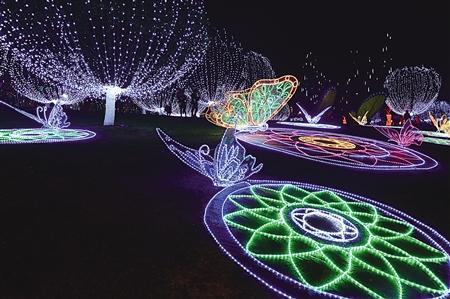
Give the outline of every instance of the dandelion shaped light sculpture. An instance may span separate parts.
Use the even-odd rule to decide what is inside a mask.
[[[226,94],[225,101],[219,105],[210,106],[205,115],[209,121],[219,126],[229,128],[235,128],[239,130],[246,130],[251,131],[267,129],[267,122],[284,107],[296,91],[298,84],[298,80],[293,76],[288,75],[275,79],[265,79],[257,81],[250,89],[239,91],[230,92]]]
[[[388,96],[385,103],[396,113],[403,116],[407,111],[412,115],[419,115],[428,110],[437,97],[441,86],[441,79],[438,73],[432,69],[417,66],[415,67],[406,67],[394,70],[386,78],[384,86],[388,91]]]
[[[203,175],[210,178],[215,186],[226,187],[247,179],[254,174],[258,172],[262,169],[263,165],[261,164],[256,165],[256,159],[250,155],[246,155],[245,149],[236,139],[234,135],[235,129],[227,129],[224,134],[220,143],[214,152],[214,156],[210,156],[210,148],[206,145],[202,145],[198,150],[192,149],[181,144],[171,138],[161,130],[157,128],[157,133],[169,150],[183,162]]]
[[[249,51],[251,52],[246,53],[244,57],[244,68],[242,74],[242,76],[245,82],[245,88],[249,88],[257,81],[261,79],[271,79],[276,77],[275,73],[268,58],[260,54],[253,51]]]
[[[272,290],[288,298],[301,298],[312,290],[317,294],[337,298],[444,298],[450,294],[449,276],[450,268],[450,243],[433,229],[407,215],[384,204],[347,192],[320,186],[294,182],[250,181],[227,188],[216,194],[206,207],[204,218],[207,228],[223,251],[250,274]]]
[[[257,132],[250,134],[246,132],[240,132],[235,135],[241,141],[254,145],[301,158],[323,163],[338,166],[370,170],[388,170],[395,171],[418,170],[429,170],[439,165],[435,160],[426,155],[411,149],[380,141],[355,136],[333,133],[308,130],[281,128],[271,128],[263,132]]]
[[[130,1],[96,0],[69,1],[57,0],[22,0],[20,5],[13,1],[1,1],[0,6],[0,34],[6,36],[6,40],[11,43],[10,51],[22,65],[44,81],[76,89],[85,89],[89,96],[97,98],[106,98],[105,126],[114,124],[115,102],[121,96],[133,99],[147,98],[169,86],[181,78],[201,61],[207,47],[207,37],[203,1],[178,0],[172,1],[159,0],[155,1],[143,0]]]
[[[176,102],[175,92],[176,92],[175,88],[169,87],[152,95],[147,98],[135,99],[134,98],[133,102],[143,109],[152,113],[159,114],[159,115],[168,114],[165,107],[170,106],[171,114],[175,115],[179,114],[179,108]]]
[[[196,89],[200,92],[201,98],[201,105],[205,108],[214,105],[224,100],[225,93],[244,88],[244,84],[242,76],[244,68],[244,51],[240,43],[224,31],[215,31],[203,60],[189,76],[186,85]]]
[[[399,131],[393,128],[385,127],[379,127],[375,126],[376,130],[388,138],[388,141],[394,142],[403,147],[408,147],[413,144],[419,146],[422,144],[424,137],[417,128],[413,126],[410,119],[408,119],[403,126]]]

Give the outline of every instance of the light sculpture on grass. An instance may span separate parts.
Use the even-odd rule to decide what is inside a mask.
[[[386,78],[384,86],[388,91],[388,95],[386,102],[390,109],[399,115],[403,115],[407,112],[411,115],[419,115],[429,109],[438,96],[441,84],[441,79],[439,75],[435,70],[423,67],[406,67],[394,70]]]
[[[42,143],[53,143],[72,142],[85,140],[93,138],[97,135],[93,132],[88,130],[72,129],[42,129],[0,129],[0,144],[19,144]]]
[[[450,294],[449,276],[450,268],[450,243],[433,229],[405,214],[381,203],[343,191],[315,185],[293,182],[261,181],[248,181],[223,190],[214,196],[206,207],[204,221],[209,231],[222,250],[236,263],[272,290],[288,298],[303,298],[311,290],[318,294],[335,298],[444,298]]]
[[[348,135],[308,130],[281,128],[271,128],[263,132],[256,132],[252,134],[245,132],[240,132],[235,135],[240,141],[272,150],[310,160],[337,166],[370,170],[385,170],[396,171],[419,170],[428,170],[435,167],[439,164],[433,159],[428,156],[411,149],[371,139]]]
[[[276,79],[265,79],[257,81],[250,89],[230,92],[226,94],[225,101],[219,105],[210,106],[205,115],[209,121],[219,126],[241,130],[254,131],[267,129],[267,122],[283,108],[291,98],[297,89],[298,81],[294,76],[287,75]]]
[[[115,103],[121,96],[133,99],[147,98],[169,86],[181,78],[201,61],[207,47],[207,33],[205,27],[204,5],[202,1],[181,0],[173,1],[159,0],[155,1],[141,0],[132,1],[92,0],[73,1],[59,0],[23,0],[20,5],[13,1],[2,1],[0,5],[0,32],[11,44],[11,53],[31,72],[43,80],[59,85],[77,89],[85,89],[90,97],[106,98],[105,125],[114,125]]]
[[[433,229],[405,214],[381,203],[343,191],[304,183],[268,181],[243,181],[253,173],[254,157],[249,158],[250,164],[241,164],[246,160],[245,151],[233,137],[234,130],[227,129],[214,157],[201,158],[210,150],[202,147],[197,151],[181,145],[158,129],[158,133],[171,152],[190,167],[210,178],[228,173],[222,178],[235,178],[235,174],[242,173],[239,179],[213,181],[215,185],[227,187],[212,197],[205,210],[204,223],[219,246],[231,259],[262,283],[279,294],[289,298],[301,298],[307,290],[337,298],[405,298],[444,297],[450,294],[449,278],[450,270],[450,243]],[[341,146],[350,149],[354,147],[353,143],[342,141]],[[213,162],[226,167],[212,167]],[[227,171],[207,171],[222,169]]]
[[[240,43],[231,36],[225,31],[216,31],[211,39],[207,50],[203,60],[189,76],[185,85],[189,86],[192,89],[197,89],[201,97],[200,102],[203,107],[212,106],[217,104],[223,101],[226,93],[235,90],[239,90],[244,88],[244,81],[242,75],[244,68],[244,51]]]
[[[161,130],[157,128],[157,133],[169,150],[184,163],[205,176],[210,178],[215,186],[227,187],[235,184],[248,178],[262,169],[263,165],[261,164],[256,165],[256,159],[250,155],[246,155],[246,150],[236,139],[234,135],[235,129],[227,129],[224,134],[220,143],[214,151],[214,156],[210,155],[210,149],[208,145],[202,145],[198,150],[192,149],[181,144],[171,138]]]
[[[12,57],[9,67],[9,72],[11,79],[11,86],[20,94],[29,99],[46,105],[42,107],[38,107],[36,111],[36,117],[32,117],[27,113],[10,105],[3,102],[6,105],[20,113],[31,118],[40,123],[46,128],[66,128],[71,124],[67,122],[67,116],[63,109],[62,105],[73,105],[85,99],[87,95],[85,89],[74,89],[67,85],[52,84],[43,80],[31,73]],[[47,115],[48,105],[53,105],[49,115]]]
[[[389,139],[388,141],[394,142],[401,146],[407,147],[414,144],[420,146],[422,143],[424,138],[420,131],[415,127],[412,124],[410,119],[408,119],[400,130],[396,130],[395,128],[391,128],[384,126],[375,126],[374,128]]]
[[[257,81],[261,79],[271,79],[276,77],[275,73],[268,58],[260,54],[253,51],[249,51],[251,52],[246,53],[244,57],[244,66],[242,76],[245,85],[244,88],[249,88]]]

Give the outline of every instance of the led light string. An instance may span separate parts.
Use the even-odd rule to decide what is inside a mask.
[[[441,252],[439,257],[421,259],[427,262],[440,263],[446,266],[448,272],[448,251],[450,244],[445,239],[430,228],[404,214],[385,205],[344,192],[308,184],[301,184],[293,182],[285,182],[285,183],[269,181],[252,181],[253,186],[244,187],[237,190],[223,191],[227,196],[222,196],[225,222],[229,211],[226,207],[228,201],[228,206],[234,206],[237,212],[247,209],[254,210],[257,218],[261,216],[261,211],[256,204],[247,204],[239,205],[234,203],[242,200],[246,202],[250,199],[254,199],[262,205],[262,209],[269,209],[263,203],[267,204],[272,209],[282,209],[275,203],[284,200],[285,204],[292,205],[294,198],[301,197],[309,200],[314,199],[315,209],[326,209],[327,212],[342,213],[352,214],[359,219],[353,218],[352,223],[361,223],[360,220],[364,220],[363,215],[369,212],[373,217],[366,218],[367,225],[375,226],[386,226],[386,219],[390,219],[396,223],[401,223],[406,229],[401,232],[390,229],[386,230],[403,238],[409,238],[413,233],[417,233],[423,237],[432,244],[435,248],[429,246],[419,240],[412,243],[418,246],[425,246],[426,250],[430,250],[434,253]],[[398,297],[399,299],[404,295],[403,289],[406,285],[415,288],[416,292],[436,294],[434,288],[403,278],[394,271],[393,274],[389,274],[371,265],[363,260],[358,260],[354,259],[355,264],[351,267],[364,269],[365,272],[374,273],[371,275],[379,275],[383,274],[385,278],[390,280],[392,284],[396,286]],[[223,234],[219,231],[224,229],[229,232],[229,237],[233,239],[244,251],[246,247],[240,243],[245,235],[239,234],[239,239],[231,233],[235,230],[240,229],[238,225],[229,229],[228,226],[215,228],[219,224],[214,224],[208,220],[208,215],[211,211],[211,205],[218,203],[214,203],[215,196],[208,205],[205,215],[205,223],[215,239],[224,250],[233,256],[237,263],[244,267],[249,268],[246,263],[242,263],[242,258],[235,252],[230,252],[226,250],[233,245],[225,245]],[[253,257],[254,261],[265,269],[272,272],[279,279],[289,281],[295,284],[299,284],[305,287],[296,277],[296,271],[291,269],[291,274],[286,275],[286,268],[279,268],[283,273],[278,272],[276,267],[273,263],[277,264],[281,261],[279,256],[274,253],[272,263],[268,264],[263,263],[268,259],[270,255],[262,257]],[[371,286],[366,286],[355,279],[350,279],[351,284],[344,288],[355,287],[368,296],[379,298],[381,295],[374,291],[375,285]],[[326,292],[322,288],[315,286],[305,285],[320,293],[334,297],[342,298],[343,294],[334,288],[338,285],[336,280],[322,285],[327,288],[329,287],[332,293]],[[419,269],[431,277],[433,282],[441,287],[440,294],[436,298],[445,297],[448,293],[448,285],[446,285],[439,279],[431,272],[426,270],[426,268],[419,265]],[[343,246],[333,245],[327,243],[322,246],[333,246],[346,251],[351,251],[358,252],[362,250],[360,246],[352,245]],[[443,241],[447,249],[445,250],[434,240],[419,228],[418,229],[417,225],[421,226],[429,231],[439,240]],[[399,259],[403,263],[423,263],[415,257],[409,256]],[[374,242],[384,236],[377,236],[378,232],[374,232],[365,240],[368,242]],[[295,184],[295,190],[304,189],[312,190],[305,193],[299,192],[291,192],[293,186],[285,187],[289,184]],[[285,194],[274,198],[277,192],[267,193],[269,189],[285,190],[277,194]],[[258,192],[247,192],[248,189],[261,189],[264,191]],[[390,237],[386,237],[387,242],[395,242],[396,238]],[[258,277],[262,276],[261,270],[252,274]],[[344,201],[341,208],[335,204],[340,200]],[[342,271],[342,275],[352,276],[349,271]],[[275,284],[271,288],[279,290],[279,285]],[[324,202],[331,201],[328,207],[324,207]],[[378,251],[380,256],[387,255],[382,251]],[[415,227],[411,223],[405,222],[405,218],[416,225]],[[330,194],[330,192],[335,192],[334,196],[324,196]],[[365,213],[359,212],[362,208],[365,208]],[[247,219],[251,219],[250,214],[246,214]],[[316,239],[311,242],[322,243]],[[304,256],[303,260],[313,257]],[[383,260],[387,261],[393,257],[388,257]],[[327,258],[323,259],[328,262],[333,262]],[[244,227],[250,224],[246,221]],[[377,250],[368,247],[370,251]],[[237,194],[238,199],[232,197]],[[244,217],[236,218],[238,221]],[[390,267],[389,271],[396,268]],[[218,238],[218,232],[222,238]],[[267,238],[272,235],[268,233]],[[288,296],[294,295],[292,294],[285,294]],[[395,245],[391,248],[398,248]],[[248,252],[253,256],[253,252]],[[415,262],[410,261],[415,258]],[[301,237],[308,238],[306,235]],[[292,188],[287,190],[284,188]],[[268,198],[272,198],[271,202]],[[259,219],[256,223],[260,223]],[[308,193],[313,192],[314,190],[314,194]],[[347,197],[350,201],[344,198]],[[334,269],[339,271],[339,268]],[[280,289],[283,293],[283,288]],[[384,214],[383,217],[380,213]]]
[[[249,89],[241,91],[234,91],[226,94],[226,100],[218,105],[210,106],[205,115],[207,120],[219,126],[230,128],[234,127],[240,130],[265,130],[267,127],[267,122],[282,109],[291,98],[297,89],[298,81],[295,77],[287,75],[276,79],[259,80]]]
[[[437,161],[425,155],[414,150],[379,141],[348,135],[306,130],[272,128],[264,132],[257,132],[250,134],[244,132],[236,134],[238,139],[247,143],[291,155],[310,160],[333,165],[354,168],[370,170],[426,170],[434,168],[438,165]],[[356,145],[354,149],[336,147],[332,148],[330,144],[338,144],[336,140]],[[317,140],[328,141],[326,147],[322,144],[301,142],[300,138],[306,138],[309,140]]]
[[[0,144],[18,144],[41,143],[54,143],[69,142],[80,141],[90,139],[95,137],[96,135],[94,132],[86,130],[74,129],[2,129],[0,132]]]
[[[404,115],[407,111],[412,115],[419,115],[428,110],[428,109],[437,98],[441,84],[441,79],[438,73],[432,69],[414,66],[416,67],[405,67],[400,69],[396,69],[387,76],[385,81],[384,86],[388,91],[388,98],[386,99],[386,103],[391,110],[400,115]]]
[[[179,0],[170,2],[162,0],[150,2],[146,0],[134,1],[86,0],[77,3],[58,0],[23,0],[20,6],[9,1],[3,1],[0,5],[0,33],[10,44],[10,53],[25,69],[45,82],[62,86],[66,89],[83,90],[91,97],[102,98],[106,93],[107,106],[105,124],[114,124],[114,102],[121,96],[132,98],[148,98],[174,83],[200,63],[208,45],[204,5],[202,1]]]

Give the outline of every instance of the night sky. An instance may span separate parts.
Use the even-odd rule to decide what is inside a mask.
[[[393,60],[392,67],[421,65],[434,68],[442,77],[442,85],[439,99],[450,99],[449,77],[450,73],[450,28],[449,24],[450,10],[450,1],[304,1],[292,0],[270,1],[246,0],[209,0],[207,4],[208,16],[213,26],[225,28],[239,40],[245,48],[261,53],[270,59],[277,75],[290,74],[300,76],[300,69],[305,60],[306,53],[311,50],[320,62],[318,66],[331,80],[340,81],[350,75],[352,58],[348,51],[358,49],[362,56],[375,56],[381,54],[381,48],[387,44],[386,33],[392,36],[389,46],[389,53]]]

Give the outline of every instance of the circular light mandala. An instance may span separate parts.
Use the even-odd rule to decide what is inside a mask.
[[[248,133],[240,132],[235,135],[238,139],[247,143],[296,156],[303,158],[333,165],[364,169],[379,170],[397,170],[430,169],[435,167],[439,164],[435,160],[425,155],[411,149],[402,147],[384,142],[360,137],[341,134],[306,130],[281,128],[273,128],[262,132]]]
[[[221,191],[209,203],[205,212],[205,224],[221,248],[237,263],[249,273],[278,293],[288,297],[303,297],[305,288],[336,297],[367,298],[436,298],[448,296],[450,291],[450,243],[432,229],[403,213],[380,203],[352,194],[315,185],[287,182],[253,182],[239,184]]]
[[[34,143],[48,143],[65,142],[78,141],[92,138],[96,135],[93,131],[74,129],[6,129],[0,130],[0,144],[11,144]]]

